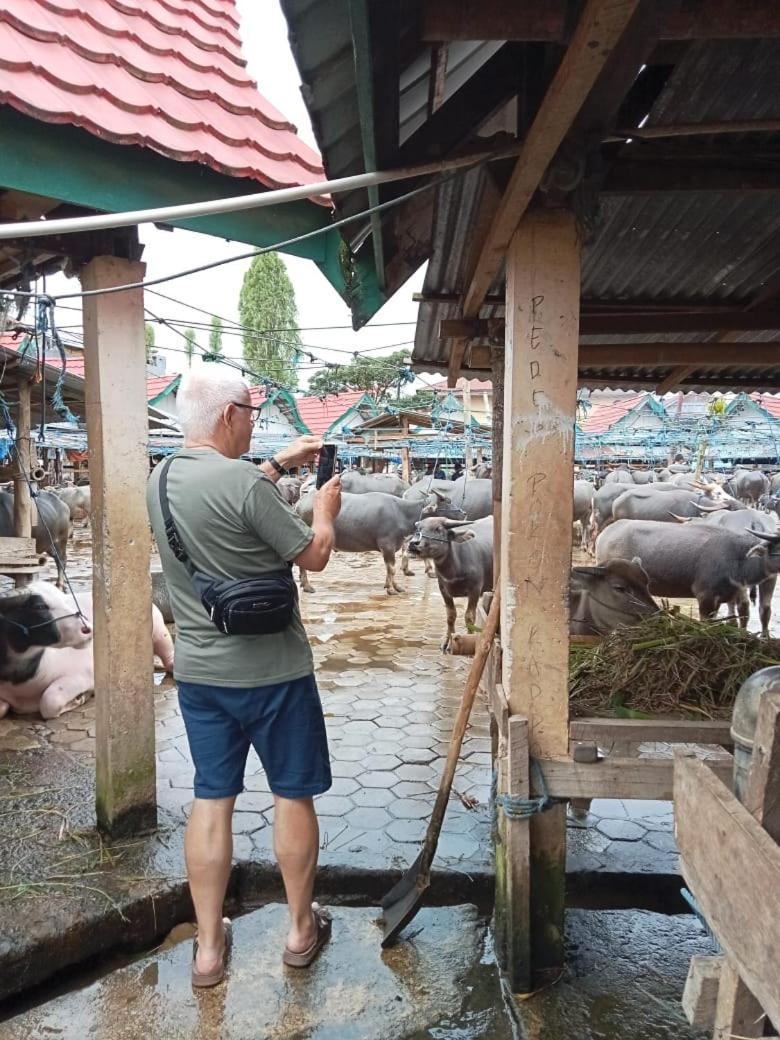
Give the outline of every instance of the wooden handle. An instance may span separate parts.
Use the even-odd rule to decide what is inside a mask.
[[[471,665],[463,695],[450,739],[447,758],[421,855],[419,875],[427,875],[435,853],[441,828],[449,799],[464,737],[476,694],[493,641],[499,626],[500,612],[500,595],[497,588],[494,593],[485,626],[481,633]]]

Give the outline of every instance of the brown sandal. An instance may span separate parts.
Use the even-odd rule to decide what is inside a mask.
[[[309,966],[317,956],[324,945],[330,939],[332,928],[332,919],[328,910],[319,906],[317,903],[312,903],[312,909],[317,929],[317,933],[314,941],[308,949],[299,953],[292,952],[286,946],[283,953],[283,964],[298,968],[304,968]]]
[[[225,944],[221,963],[214,971],[209,973],[200,972],[195,968],[198,949],[198,941],[196,937],[193,941],[192,980],[192,986],[198,988],[206,988],[218,985],[225,978],[226,967],[232,941],[232,924],[228,918],[223,918],[223,923],[225,938]]]

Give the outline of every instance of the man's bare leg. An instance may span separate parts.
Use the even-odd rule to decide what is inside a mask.
[[[286,946],[291,952],[298,953],[309,949],[317,936],[317,929],[312,910],[312,902],[319,847],[319,829],[312,798],[292,799],[275,796],[274,829],[274,851],[281,871],[286,893],[290,918],[290,928]]]
[[[232,817],[235,797],[217,799],[195,799],[185,835],[185,853],[189,883],[198,926],[198,948],[196,969],[203,973],[211,973],[221,964],[224,951],[223,907],[230,873],[232,856]]]

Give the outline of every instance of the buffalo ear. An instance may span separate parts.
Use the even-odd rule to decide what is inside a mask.
[[[456,542],[461,543],[469,540],[475,537],[473,530],[449,530],[449,536],[450,540]]]
[[[749,549],[745,558],[759,557],[768,555],[768,551],[766,545],[762,544],[757,544]]]

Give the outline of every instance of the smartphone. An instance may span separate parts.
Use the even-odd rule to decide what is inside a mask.
[[[325,443],[320,451],[317,469],[316,488],[319,489],[334,476],[336,463],[337,449],[337,445],[333,443]]]

